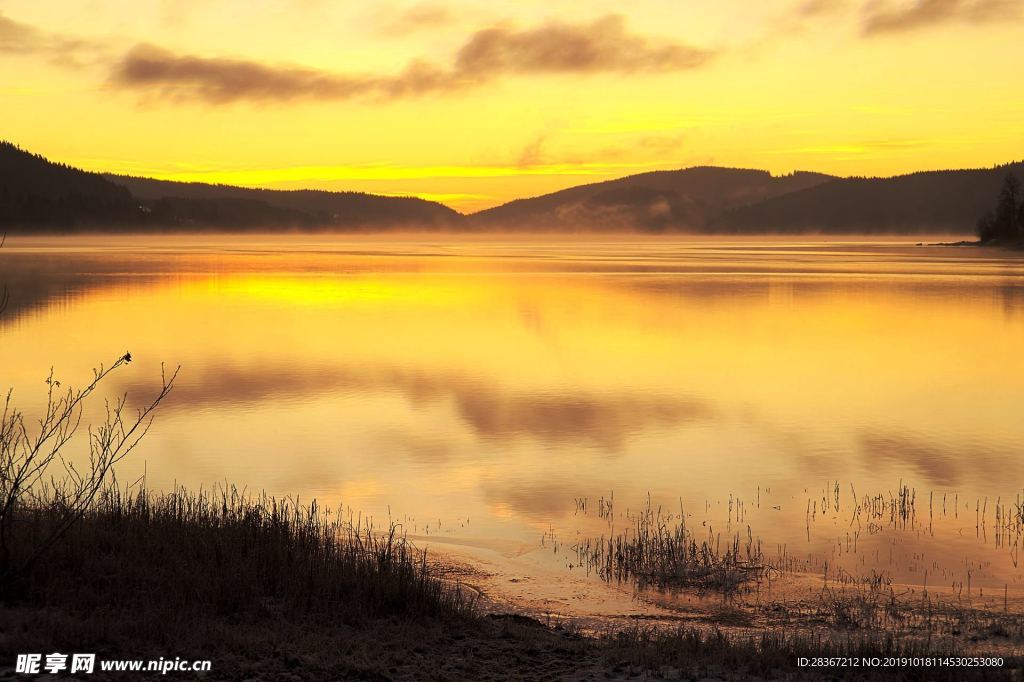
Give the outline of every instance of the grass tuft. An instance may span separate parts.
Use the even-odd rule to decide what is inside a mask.
[[[215,491],[157,493],[105,486],[89,510],[32,570],[0,588],[7,604],[140,611],[159,619],[179,620],[191,612],[234,617],[272,613],[309,618],[352,619],[390,616],[456,618],[472,617],[475,604],[458,585],[435,578],[427,568],[426,553],[415,548],[395,524],[379,531],[370,524],[340,519],[314,501],[305,506],[294,500],[252,495],[229,486]],[[14,509],[11,552],[33,547],[35,538],[46,536],[63,517],[60,498],[36,497]]]

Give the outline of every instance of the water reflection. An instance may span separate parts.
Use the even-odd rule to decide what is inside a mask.
[[[1024,423],[1018,418],[1024,383],[1024,267],[1019,255],[975,249],[931,249],[889,244],[675,241],[459,243],[207,239],[198,241],[8,243],[0,253],[0,272],[11,291],[11,308],[0,322],[3,375],[27,408],[39,400],[46,368],[75,383],[97,362],[130,350],[137,359],[111,389],[140,401],[152,392],[160,361],[182,365],[180,380],[145,446],[145,470],[152,486],[230,481],[278,494],[316,495],[376,514],[398,513],[421,529],[428,519],[464,539],[530,542],[551,526],[573,529],[573,498],[614,493],[628,505],[657,499],[675,507],[681,496],[695,513],[720,524],[730,495],[765,501],[747,520],[767,542],[804,543],[808,553],[830,547],[825,536],[814,539],[804,518],[809,491],[838,478],[865,490],[904,481],[969,497],[1013,495],[1024,476]]]
[[[452,406],[460,421],[479,438],[509,440],[524,437],[551,444],[583,444],[610,451],[622,450],[628,435],[655,428],[677,426],[692,420],[711,419],[715,414],[710,406],[681,396],[611,395],[568,393],[542,394],[518,394],[501,390],[499,386],[460,376],[432,376],[421,373],[387,368],[328,366],[298,367],[283,365],[232,366],[227,359],[200,368],[193,365],[194,379],[183,378],[171,397],[164,402],[163,410],[187,411],[215,407],[228,410],[262,401],[310,400],[322,394],[350,394],[395,393],[418,408],[433,402]],[[120,390],[142,401],[151,387],[145,382],[119,382]]]
[[[998,481],[1003,474],[1012,469],[1007,467],[1007,463],[1014,462],[1022,453],[1021,448],[1003,443],[994,442],[982,433],[971,439],[962,437],[952,441],[938,442],[932,439],[911,434],[874,431],[866,431],[861,434],[861,454],[867,465],[881,466],[894,469],[901,467],[934,489],[955,490],[968,476],[971,471],[979,472],[983,480]]]

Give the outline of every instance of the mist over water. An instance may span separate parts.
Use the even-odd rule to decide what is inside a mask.
[[[137,361],[118,374],[110,391],[142,401],[157,389],[161,361],[183,369],[142,450],[120,472],[125,481],[145,473],[150,487],[201,486],[223,481],[399,519],[410,532],[495,547],[536,548],[542,533],[587,531],[575,500],[613,495],[622,508],[652,502],[685,509],[695,523],[751,533],[811,560],[831,555],[848,526],[808,519],[808,503],[839,486],[842,508],[857,497],[896,491],[901,482],[948,508],[932,522],[949,540],[929,543],[928,532],[865,534],[848,570],[867,571],[876,563],[905,581],[919,580],[903,556],[926,551],[942,576],[976,563],[975,584],[1022,586],[1011,548],[996,548],[976,525],[975,501],[1016,500],[1024,488],[1024,261],[1019,254],[983,249],[916,247],[912,243],[794,239],[454,239],[449,236],[390,240],[294,237],[10,240],[0,253],[0,270],[12,297],[0,327],[5,379],[29,414],[42,398],[49,366],[65,383],[82,383],[92,367],[130,350]],[[745,502],[741,520],[729,500]]]

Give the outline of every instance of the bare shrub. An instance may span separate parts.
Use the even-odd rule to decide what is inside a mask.
[[[155,410],[172,389],[177,370],[169,376],[162,370],[160,391],[151,402],[133,412],[126,408],[126,395],[105,404],[105,417],[98,426],[88,425],[88,462],[79,469],[67,455],[81,426],[85,405],[105,379],[132,360],[129,352],[109,366],[94,368],[92,380],[82,389],[62,388],[51,372],[47,380],[47,400],[41,416],[33,423],[12,403],[13,391],[7,392],[0,421],[0,585],[9,586],[14,578],[30,569],[93,505],[99,492],[114,476],[114,467],[134,450],[150,428]],[[18,540],[30,543],[29,547],[21,546],[15,558],[11,548],[12,527],[23,509],[44,500],[51,511],[52,522],[43,533]]]

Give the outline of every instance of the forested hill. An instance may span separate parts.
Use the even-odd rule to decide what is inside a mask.
[[[973,230],[978,220],[993,204],[1008,173],[1024,179],[1024,163],[1019,162],[986,169],[921,172],[888,178],[843,178],[726,211],[709,227],[712,232],[783,233],[805,232],[844,233],[966,233]]]
[[[194,231],[213,230],[270,231],[304,230],[373,231],[390,229],[549,232],[596,231],[634,231],[662,233],[890,233],[970,233],[993,204],[1008,175],[1024,179],[1024,161],[986,169],[922,172],[887,178],[839,178],[807,171],[777,176],[758,170],[706,167],[644,173],[608,181],[578,186],[538,197],[517,200],[466,217],[439,203],[408,197],[390,197],[350,192],[268,190],[98,174],[55,163],[0,141],[0,229],[10,232],[85,230],[130,231]]]
[[[7,142],[0,141],[0,227],[6,229],[81,228],[130,224],[141,217],[141,210],[129,191],[107,180],[98,174],[86,172],[60,164],[53,163],[40,156],[29,153]]]
[[[386,228],[442,229],[455,227],[461,215],[442,204],[413,197],[392,197],[353,192],[333,192],[313,190],[280,190],[256,189],[214,184],[176,182],[107,174],[106,179],[126,188],[161,218],[165,215],[175,216],[177,220],[211,224],[232,220],[250,224],[260,222],[268,226],[316,227],[321,226],[343,229]]]
[[[707,167],[641,174],[606,182],[583,185],[539,197],[517,200],[467,217],[469,224],[478,229],[593,230],[633,230],[656,232],[783,234],[790,233],[854,234],[859,233],[969,233],[993,203],[1008,173],[1024,179],[1024,162],[994,168],[923,172],[885,178],[839,178],[807,172],[774,177],[765,171]]]
[[[455,227],[462,215],[438,203],[415,198],[389,197],[349,192],[260,190],[194,183],[179,183],[92,173],[49,161],[7,142],[0,142],[0,228],[13,233],[81,230],[128,231],[197,231],[214,229],[241,230],[332,229],[349,231],[391,229],[443,229]]]
[[[803,172],[774,177],[767,171],[712,167],[695,167],[681,170],[643,173],[614,180],[578,186],[538,197],[518,200],[468,216],[468,223],[478,229],[527,229],[548,231],[581,230],[636,230],[656,232],[705,232],[722,213],[735,207],[758,203],[766,199],[816,186],[833,179],[827,175]]]

